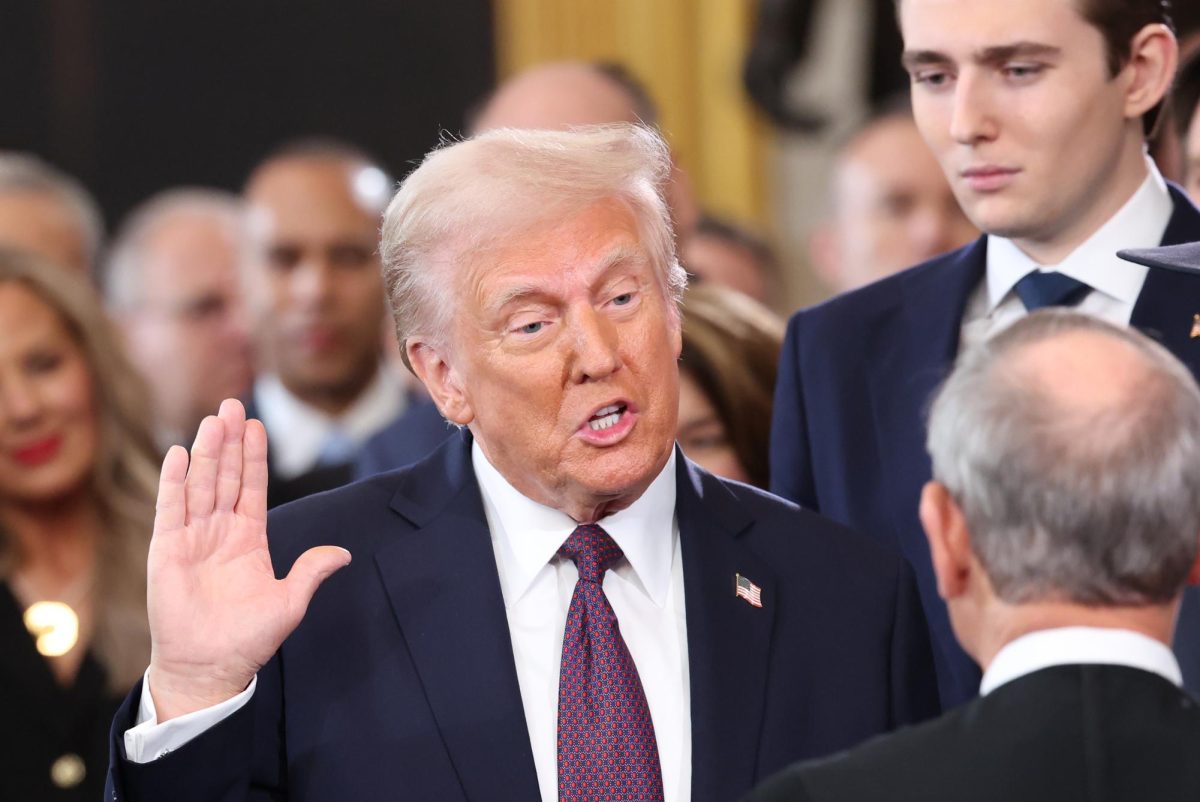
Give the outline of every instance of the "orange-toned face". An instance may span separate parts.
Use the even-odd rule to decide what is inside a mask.
[[[61,500],[84,487],[96,457],[98,436],[91,375],[81,348],[56,312],[25,286],[14,282],[0,283],[0,504],[41,504]]]
[[[637,498],[665,465],[673,446],[678,406],[678,359],[681,347],[679,318],[639,234],[633,214],[617,203],[603,202],[559,224],[528,232],[461,271],[456,280],[458,312],[442,378],[426,379],[443,410],[454,421],[468,425],[491,462],[522,494],[581,519],[622,508]]]

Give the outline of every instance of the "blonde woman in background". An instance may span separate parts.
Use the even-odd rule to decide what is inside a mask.
[[[715,474],[766,489],[768,485],[768,449],[775,380],[785,324],[766,307],[740,292],[709,282],[692,285],[685,295],[680,370],[680,396],[676,440],[688,458]]]
[[[84,280],[38,258],[0,248],[0,701],[8,746],[0,752],[0,800],[99,800],[106,770],[108,725],[121,697],[139,677],[149,658],[145,573],[158,469],[144,387],[126,360],[93,292]]]

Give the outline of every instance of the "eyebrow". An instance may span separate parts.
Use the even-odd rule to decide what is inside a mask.
[[[628,244],[621,244],[604,255],[592,269],[594,276],[590,282],[593,286],[601,281],[615,268],[625,263],[643,257],[643,252],[636,247]],[[519,284],[507,289],[496,298],[494,308],[501,311],[514,302],[545,297],[546,293],[542,286],[534,284]]]
[[[980,64],[995,65],[1017,58],[1028,57],[1055,58],[1062,54],[1061,48],[1037,42],[1020,41],[1010,44],[993,46],[974,51],[971,56],[971,60]],[[904,52],[901,58],[902,65],[909,70],[921,66],[951,63],[953,59],[942,52],[931,50],[914,50]]]

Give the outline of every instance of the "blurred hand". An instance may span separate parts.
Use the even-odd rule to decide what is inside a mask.
[[[299,557],[286,579],[275,579],[266,538],[267,438],[261,422],[247,419],[241,402],[227,398],[216,417],[208,416],[201,424],[190,454],[176,445],[166,455],[161,474],[154,531],[148,558],[148,609],[152,643],[149,683],[160,722],[222,702],[241,692],[299,623],[317,587],[324,579],[351,561],[348,550],[331,546],[314,547]]]

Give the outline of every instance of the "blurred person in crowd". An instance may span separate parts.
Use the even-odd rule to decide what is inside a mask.
[[[103,285],[108,310],[122,330],[131,359],[149,385],[159,443],[164,451],[172,444],[190,444],[202,419],[226,397],[245,397],[253,379],[251,342],[243,295],[247,248],[242,203],[238,196],[212,189],[189,188],[169,190],[149,199],[132,212],[115,235],[106,263]]]
[[[271,506],[344,483],[352,477],[352,463],[361,444],[396,418],[406,407],[407,394],[398,376],[382,363],[380,334],[385,320],[385,295],[378,252],[380,217],[392,190],[391,179],[377,163],[351,146],[329,141],[309,141],[289,145],[270,156],[254,170],[245,187],[250,248],[246,287],[260,369],[248,405],[250,415],[261,419],[269,436],[272,473]]]
[[[716,475],[766,488],[768,484],[768,444],[775,379],[784,330],[783,322],[770,310],[745,295],[716,284],[707,283],[691,286],[685,295],[680,366],[680,397],[676,439],[686,456]]]
[[[1166,135],[1174,134],[1181,157],[1183,187],[1195,203],[1200,203],[1200,46],[1180,68],[1176,79],[1172,97],[1172,121],[1174,129]]]
[[[1200,580],[1200,391],[1188,369],[1163,348],[1138,332],[1073,311],[1044,309],[964,354],[933,404],[927,440],[934,476],[922,492],[920,511],[942,596],[961,645],[985,668],[979,699],[942,717],[825,761],[793,767],[765,783],[751,798],[756,802],[959,802],[1057,802],[1099,798],[1124,801],[1185,802],[1200,798],[1200,704],[1181,688],[1181,672],[1169,645],[1186,583]]]
[[[107,729],[120,699],[142,674],[150,645],[146,613],[145,564],[154,511],[157,462],[143,384],[126,358],[91,286],[80,275],[28,253],[0,247],[0,704],[8,737],[0,756],[0,798],[7,800],[99,800],[105,780]]]
[[[658,109],[645,87],[623,66],[608,62],[567,62],[548,62],[523,71],[502,84],[467,115],[467,133],[472,135],[500,128],[519,128],[565,130],[581,126],[615,123],[642,123],[655,128],[658,123]],[[423,398],[363,447],[356,460],[355,474],[360,477],[408,465],[425,456],[452,432],[431,401]],[[681,244],[695,227],[699,214],[686,174],[673,164],[667,199]]]
[[[681,341],[679,299],[685,287],[662,190],[670,169],[666,145],[653,130],[624,124],[566,132],[498,130],[437,149],[404,181],[385,214],[381,248],[394,316],[408,359],[446,417],[466,430],[420,463],[265,512],[265,435],[233,399],[203,423],[191,454],[176,446],[165,459],[149,567],[153,663],[114,721],[109,801],[252,796],[277,800],[411,799],[588,800],[627,797],[673,802],[731,800],[792,759],[831,752],[932,713],[937,702],[929,646],[910,572],[901,557],[758,489],[717,478],[682,457],[675,445]]]
[[[32,154],[0,151],[0,244],[25,250],[91,277],[103,246],[104,232],[103,217],[94,199],[78,181]]]
[[[963,213],[935,157],[921,137],[906,99],[886,105],[853,133],[838,151],[829,188],[829,216],[811,233],[810,254],[812,266],[825,285],[836,294],[851,290],[967,244],[979,233]]]
[[[773,249],[763,238],[742,226],[710,214],[702,214],[692,235],[681,243],[681,260],[689,273],[705,282],[710,282],[730,287],[764,304],[769,304],[777,298],[779,265]]]
[[[1177,51],[1166,1],[1148,0],[897,0],[905,47],[904,64],[911,76],[914,118],[969,219],[986,234],[969,246],[798,313],[789,324],[777,387],[771,453],[772,490],[901,550],[916,569],[935,647],[944,706],[974,697],[981,670],[955,641],[917,515],[918,498],[931,469],[921,443],[922,415],[934,387],[959,352],[1042,306],[1069,305],[1112,322],[1154,332],[1169,349],[1200,374],[1192,328],[1200,276],[1130,264],[1116,257],[1117,250],[1200,240],[1200,213],[1179,189],[1166,183],[1146,154],[1146,133],[1154,129],[1176,67]],[[1189,689],[1200,691],[1200,608],[1188,593],[1182,608],[1177,651]]]

